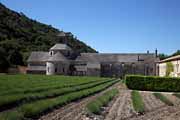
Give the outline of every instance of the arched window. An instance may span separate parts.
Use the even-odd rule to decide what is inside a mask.
[[[145,75],[149,75],[149,66],[146,62],[145,67]]]
[[[49,74],[49,66],[47,69],[47,70]]]
[[[50,53],[50,56],[54,55],[53,54],[52,50]]]
[[[57,73],[57,68],[55,68],[55,73]]]
[[[132,69],[132,74],[135,74],[135,63],[132,63],[131,67]]]
[[[67,54],[67,56],[70,56],[70,51],[68,51]]]
[[[121,64],[124,69],[125,64],[123,63]]]

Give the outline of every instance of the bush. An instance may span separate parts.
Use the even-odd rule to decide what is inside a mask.
[[[132,90],[131,95],[133,106],[135,111],[142,114],[143,112],[144,114],[144,104],[141,96],[139,92],[137,91],[133,91]]]
[[[174,67],[172,63],[171,62],[167,62],[166,65],[166,75],[167,77],[170,76],[171,72],[175,71],[174,70]]]
[[[101,109],[102,107],[107,105],[115,96],[118,92],[118,90],[117,89],[113,89],[111,90],[110,90],[106,92],[105,93],[94,100],[88,103],[86,107],[87,107],[87,108],[90,113],[99,114],[101,113]]]
[[[126,75],[126,84],[129,89],[139,90],[148,91],[158,91],[171,92],[169,91],[174,92],[179,92],[180,90],[180,78],[166,77],[149,76],[132,75],[128,75],[127,77]]]
[[[160,93],[153,93],[156,98],[159,99],[166,104],[170,106],[173,106],[173,103],[166,97]]]

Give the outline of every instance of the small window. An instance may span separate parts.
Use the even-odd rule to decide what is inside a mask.
[[[55,68],[55,74],[57,72],[57,68]]]
[[[50,53],[51,57],[53,54],[52,50]]]
[[[47,72],[48,71],[49,74],[49,68],[48,66],[47,70],[48,68]]]

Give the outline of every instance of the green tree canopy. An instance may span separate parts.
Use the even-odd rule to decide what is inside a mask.
[[[0,71],[5,72],[8,67],[9,67],[9,63],[6,57],[6,53],[4,49],[1,47],[0,48]]]

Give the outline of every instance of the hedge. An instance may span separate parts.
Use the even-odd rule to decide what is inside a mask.
[[[149,76],[133,75],[127,75],[126,78],[126,84],[129,89],[137,90],[150,91],[154,91],[171,92],[180,92],[180,78],[168,77]]]

